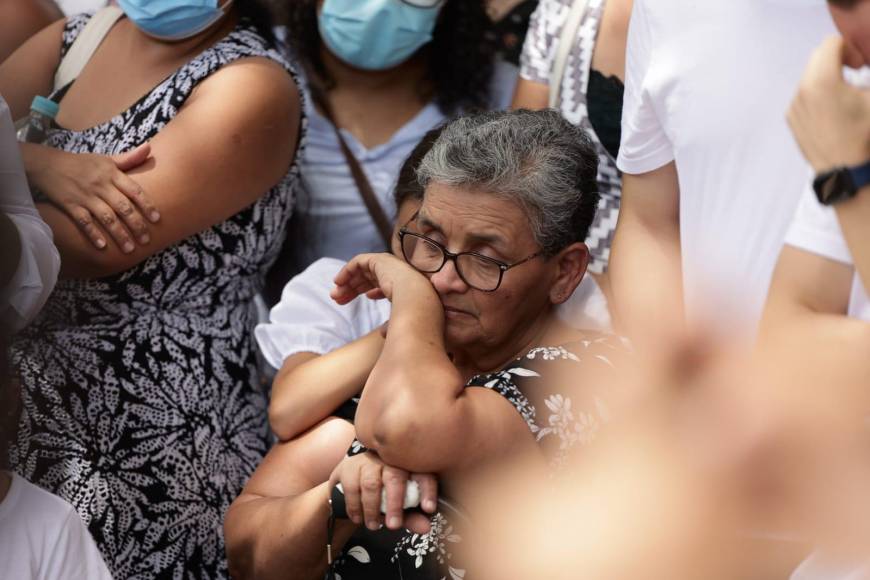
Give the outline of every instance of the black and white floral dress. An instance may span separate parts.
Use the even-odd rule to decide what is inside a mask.
[[[280,183],[243,211],[158,253],[124,273],[100,279],[60,281],[39,319],[14,343],[13,355],[22,379],[23,413],[12,461],[19,474],[71,502],[90,529],[116,579],[228,577],[222,530],[223,515],[271,444],[267,418],[268,394],[258,384],[252,331],[257,318],[253,300],[279,248],[292,207],[298,172],[294,163]],[[104,124],[79,132],[57,128],[51,131],[46,144],[69,152],[111,154],[125,152],[155,136],[175,116],[195,86],[223,66],[244,57],[265,57],[277,62],[295,77],[290,64],[244,19],[232,32],[179,69],[131,107]],[[90,18],[86,14],[69,19],[63,35],[64,53]]]
[[[571,453],[594,442],[599,432],[610,421],[608,379],[620,365],[620,361],[631,351],[627,341],[614,335],[590,332],[582,340],[559,346],[534,348],[496,372],[474,376],[465,388],[479,387],[491,389],[506,398],[522,416],[549,463],[553,473],[557,473]],[[462,538],[454,526],[455,517],[464,517],[459,509],[438,512],[431,518],[431,531],[424,535],[384,529],[374,532],[359,527],[335,561],[336,580],[386,579],[419,580],[467,580],[465,566],[454,558]],[[578,381],[577,376],[600,377],[602,383],[590,384]],[[347,454],[354,455],[366,450],[357,441]]]

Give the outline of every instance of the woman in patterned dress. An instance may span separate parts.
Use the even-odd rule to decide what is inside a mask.
[[[332,487],[341,482],[351,520],[336,521],[332,546],[336,576],[345,580],[362,578],[463,579],[465,567],[455,554],[462,537],[445,513],[437,513],[422,523],[420,514],[402,515],[401,500],[409,476],[429,487],[437,475],[439,488],[449,496],[461,489],[467,475],[485,463],[531,453],[544,466],[559,467],[574,447],[590,443],[608,418],[604,380],[622,349],[621,341],[606,334],[574,330],[558,320],[553,308],[568,299],[584,275],[589,253],[583,240],[595,213],[597,157],[588,136],[552,111],[516,111],[465,116],[447,125],[417,170],[426,193],[416,219],[400,231],[404,260],[388,254],[364,254],[353,259],[337,277],[333,298],[341,305],[364,293],[391,300],[392,312],[383,348],[365,385],[355,418],[357,440],[332,473],[322,473],[319,482],[301,477],[299,445],[281,443],[271,451],[229,513],[226,525],[231,563],[241,578],[282,578],[291,569],[297,578],[322,578],[326,564],[328,502]],[[379,514],[382,480],[389,496],[386,519]],[[323,391],[342,388],[326,383]],[[434,505],[421,506],[431,513]]]
[[[13,354],[22,379],[23,411],[12,461],[20,474],[71,502],[85,521],[116,578],[227,578],[222,534],[222,516],[268,448],[267,395],[257,383],[252,329],[256,320],[253,300],[282,240],[297,180],[295,161],[302,131],[301,103],[290,64],[272,45],[264,11],[252,0],[219,0],[211,11],[187,10],[203,17],[168,25],[143,18],[148,0],[120,0],[126,16],[115,23],[75,82],[54,95],[61,108],[44,144],[21,145],[30,184],[43,195],[38,210],[51,227],[62,257],[62,279],[38,320],[16,340]],[[54,71],[91,16],[82,14],[44,29],[0,67],[0,89],[19,118],[35,94],[49,94]],[[171,27],[172,41],[161,40]]]

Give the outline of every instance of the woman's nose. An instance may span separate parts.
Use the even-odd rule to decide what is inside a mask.
[[[430,280],[436,290],[439,294],[458,293],[464,292],[469,288],[459,275],[456,266],[455,261],[448,259],[442,268],[431,276]]]

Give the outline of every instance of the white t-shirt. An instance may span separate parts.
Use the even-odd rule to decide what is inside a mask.
[[[853,260],[833,208],[824,206],[819,203],[811,187],[808,187],[802,199],[786,237],[786,244],[853,267]],[[854,277],[850,296],[848,316],[870,322],[870,299],[856,271]]]
[[[390,316],[391,306],[388,300],[372,300],[362,295],[342,307],[328,296],[334,285],[333,279],[347,262],[330,258],[319,259],[290,281],[283,290],[281,300],[269,312],[269,322],[258,324],[255,329],[255,336],[264,357],[273,368],[279,369],[287,357],[302,352],[324,354],[360,338],[386,322]],[[559,317],[576,328],[606,331],[610,330],[611,322],[605,296],[591,276],[586,276],[568,301],[559,307]]]
[[[17,580],[111,580],[111,576],[90,534],[72,506],[63,500],[13,474],[11,486],[6,497],[0,504],[0,577]]]
[[[802,190],[807,167],[789,131],[784,117],[811,53],[834,28],[824,0],[635,0],[629,30],[622,135],[618,166],[624,173],[643,174],[675,161],[679,176],[682,265],[687,316],[692,320],[711,319],[726,329],[752,331],[757,325],[783,239]]]
[[[10,112],[6,101],[0,95],[0,211],[6,214],[18,229],[21,246],[21,253],[17,270],[9,284],[4,288],[0,288],[0,324],[9,324],[13,331],[21,329],[37,315],[55,286],[60,266],[59,254],[53,242],[53,235],[48,225],[42,220],[33,203],[25,174]]]

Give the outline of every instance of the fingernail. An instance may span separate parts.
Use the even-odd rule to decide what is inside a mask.
[[[375,531],[379,529],[379,523],[374,521],[370,521],[366,523],[369,530]]]
[[[150,220],[153,222],[157,222],[160,218],[160,213],[156,211],[152,211],[150,214]]]
[[[123,246],[123,251],[126,253],[130,253],[134,251],[134,246],[132,242],[125,242]]]
[[[433,500],[429,499],[428,499],[424,501],[424,506],[423,506],[425,510],[430,512],[434,512],[436,508],[436,504]]]
[[[351,516],[351,519],[354,524],[359,525],[361,522],[359,516]]]
[[[396,516],[392,516],[389,521],[389,527],[395,529],[396,529],[401,526],[401,522],[402,522],[401,518],[400,518]]]
[[[148,234],[144,234],[138,239],[140,239],[140,243],[145,244],[149,243],[150,241],[150,237]]]
[[[101,249],[105,248],[106,246],[106,242],[102,239],[97,239],[95,243],[98,248]]]

